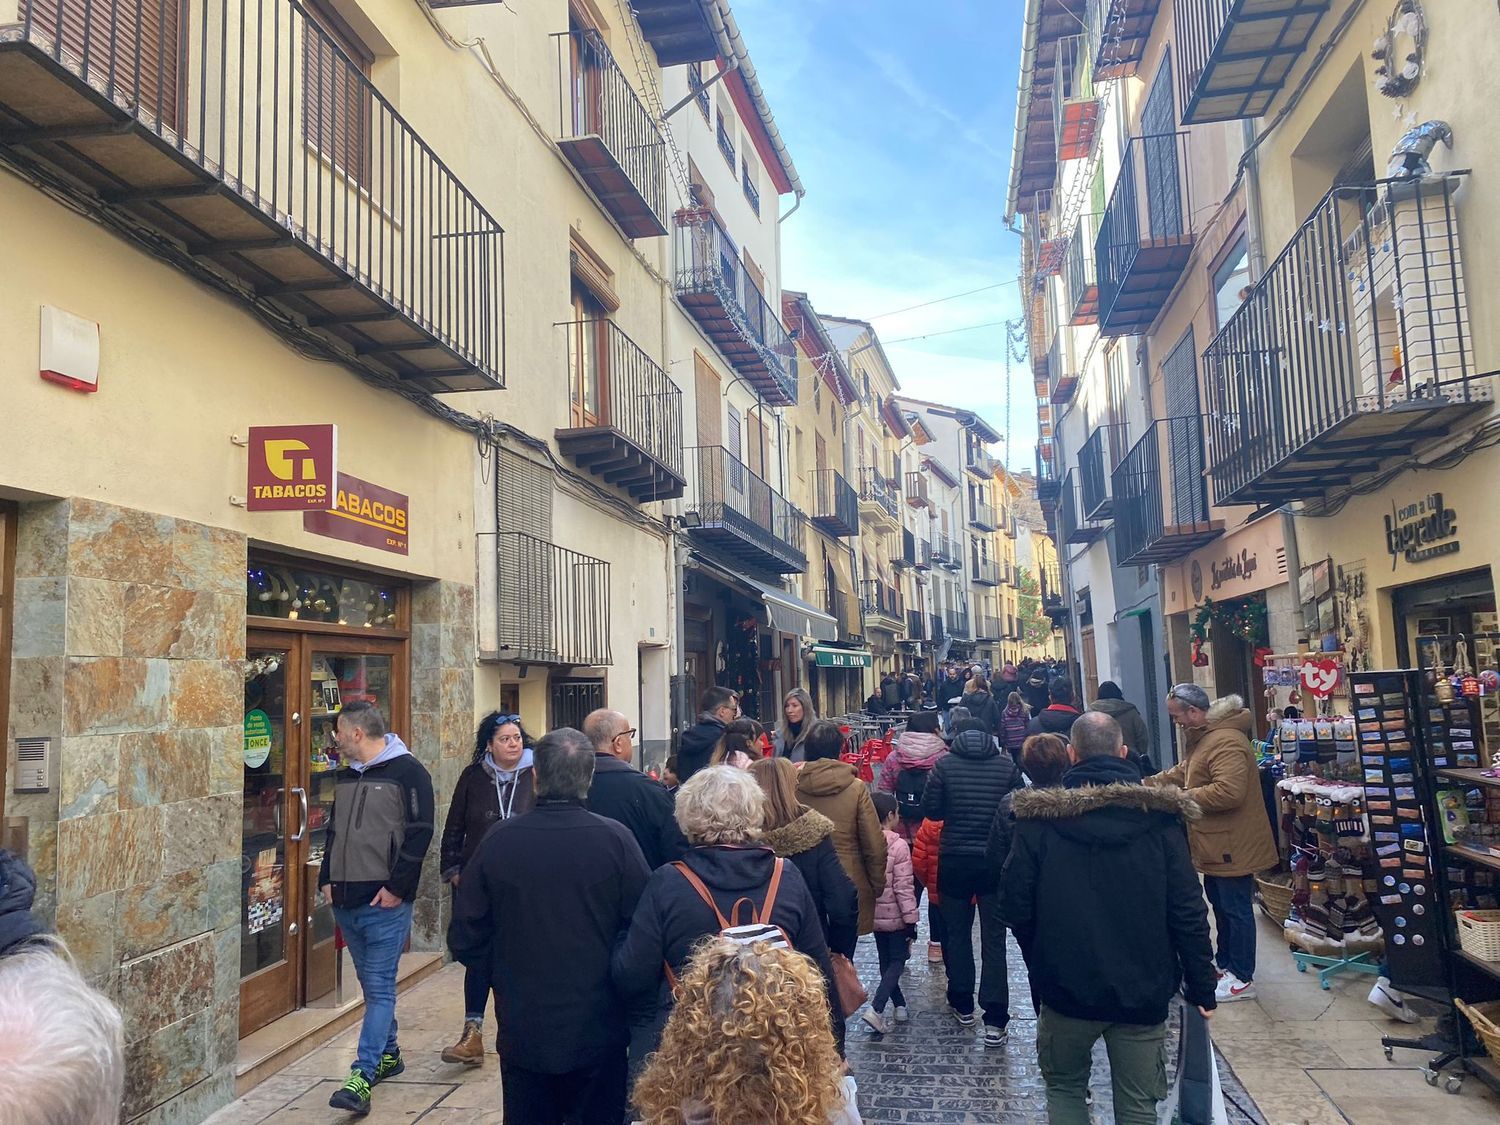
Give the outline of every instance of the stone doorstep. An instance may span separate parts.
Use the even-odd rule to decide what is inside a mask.
[[[236,1064],[234,1093],[236,1098],[242,1097],[262,1082],[326,1044],[334,1037],[359,1023],[363,1016],[364,1004],[362,998],[340,1007],[323,1009],[305,1008],[297,1010],[242,1039]],[[444,965],[441,954],[412,952],[403,955],[397,982],[398,996],[440,971]]]

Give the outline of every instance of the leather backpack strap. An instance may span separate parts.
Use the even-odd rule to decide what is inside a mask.
[[[779,857],[774,864],[772,877],[769,882],[766,897],[754,921],[763,924],[769,924],[779,887],[785,861]]]
[[[729,928],[731,924],[725,917],[714,900],[709,890],[697,875],[685,864],[680,861],[676,861],[672,864],[709,907],[713,910],[721,930]]]

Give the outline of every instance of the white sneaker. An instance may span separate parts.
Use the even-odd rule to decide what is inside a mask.
[[[872,1009],[867,1008],[861,1014],[861,1020],[869,1026],[875,1033],[884,1035],[890,1029],[883,1016]]]
[[[984,1030],[983,1045],[987,1048],[996,1048],[1006,1046],[1008,1042],[1008,1029],[997,1027],[987,1024]]]
[[[1407,1005],[1399,992],[1392,987],[1389,979],[1381,975],[1367,997],[1370,1003],[1392,1018],[1407,1023],[1417,1022],[1420,1017]]]
[[[1227,973],[1219,980],[1216,990],[1216,1001],[1221,1004],[1236,1001],[1254,999],[1256,995],[1255,987],[1253,982],[1243,982],[1232,973]]]
[[[906,1023],[909,1019],[909,1013],[907,1007],[900,1005],[894,1006],[894,1021],[897,1023]]]
[[[972,1028],[974,1025],[974,1017],[972,1013],[964,1013],[955,1008],[950,1007],[950,1012],[959,1025],[966,1028]]]

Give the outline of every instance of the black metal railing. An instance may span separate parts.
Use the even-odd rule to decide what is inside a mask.
[[[610,428],[618,431],[653,460],[681,479],[684,475],[681,391],[654,360],[611,320],[566,322],[568,340],[567,377],[586,425],[578,428]],[[596,396],[596,403],[587,402],[589,392]],[[580,381],[591,385],[580,388]]]
[[[1017,577],[1017,570],[1014,564],[1008,559],[1003,558],[996,561],[997,571],[1001,585],[1012,585],[1016,583]]]
[[[1056,455],[1055,446],[1050,442],[1039,442],[1036,448],[1036,475],[1038,500],[1045,502],[1053,500],[1057,497],[1060,481],[1055,466],[1054,459]]]
[[[486,386],[503,386],[503,229],[298,0],[271,0],[251,11],[225,0],[22,0],[18,25],[0,38],[17,36],[111,103],[111,111],[172,153],[138,181],[116,177],[106,203],[137,204],[227,194],[245,206],[237,241],[204,239],[200,231],[187,250],[203,260],[272,250],[308,252],[340,275],[340,284],[362,289],[475,370]],[[0,136],[0,149],[69,137],[67,126],[53,139],[44,128],[11,125]],[[252,268],[266,296],[279,299],[288,287],[267,281],[258,261]],[[167,186],[160,176],[176,161],[194,170]],[[401,348],[369,344],[359,354],[395,355]],[[26,111],[41,110],[49,94],[38,88]],[[169,206],[167,225],[179,232],[185,223]],[[113,120],[92,134],[127,131]],[[90,136],[90,126],[77,126],[75,136]]]
[[[998,586],[1002,582],[1000,565],[992,559],[980,558],[971,554],[971,576],[973,581],[978,584],[992,586]]]
[[[1006,516],[1003,528],[1003,532],[1009,539],[1016,539],[1019,534],[1019,521],[1015,512],[1011,511]]]
[[[1184,125],[1263,116],[1306,48],[1320,18],[1330,8],[1330,0],[1303,0],[1287,5],[1249,5],[1240,0],[1175,0],[1173,25],[1178,96]],[[1405,59],[1387,65],[1405,66]]]
[[[840,473],[832,469],[816,469],[811,472],[813,487],[813,511],[809,517],[824,530],[838,537],[858,535],[860,526],[859,521],[858,498],[853,488]]]
[[[1204,473],[1204,419],[1196,415],[1158,420],[1150,425],[1135,446],[1126,454],[1113,474],[1115,545],[1120,564],[1168,560],[1189,553],[1202,537],[1212,538],[1207,483]]]
[[[918,610],[908,610],[906,616],[906,640],[927,640],[927,615]]]
[[[656,122],[613,57],[600,34],[592,29],[555,33],[558,49],[560,110],[559,141],[598,136],[634,190],[649,209],[663,233],[667,231],[668,185],[666,145]],[[612,215],[617,213],[611,198],[602,193],[601,200]]]
[[[742,191],[753,212],[758,217],[761,213],[761,198],[759,188],[752,177],[749,165],[745,164],[742,170]]]
[[[968,610],[961,608],[950,608],[944,610],[943,618],[947,635],[956,638],[967,639],[971,637],[969,615]]]
[[[969,522],[972,526],[984,531],[995,531],[999,525],[992,505],[975,497],[971,496]]]
[[[766,370],[786,403],[795,403],[797,392],[792,343],[781,321],[738,255],[735,245],[709,210],[700,209],[681,214],[676,235],[676,291],[680,295],[709,293],[716,297],[730,320]]]
[[[1117,463],[1117,452],[1122,440],[1123,428],[1113,423],[1096,427],[1081,447],[1079,457],[1080,500],[1083,514],[1090,519],[1107,519],[1112,513],[1111,477]]]
[[[899,520],[898,512],[899,496],[897,485],[872,466],[861,467],[860,501],[876,505],[893,520]]]
[[[928,613],[927,637],[935,643],[939,643],[948,638],[949,634],[946,630],[943,615],[938,613]]]
[[[1002,623],[1002,618],[991,614],[976,614],[974,620],[974,636],[976,640],[987,641],[993,641],[1003,639],[1004,633]]]
[[[1462,175],[1452,174],[1439,179],[1388,181],[1333,189],[1306,220],[1205,351],[1209,462],[1217,503],[1285,500],[1319,494],[1338,481],[1336,469],[1376,464],[1382,455],[1409,451],[1422,441],[1421,413],[1490,400],[1490,377],[1476,369],[1454,196]],[[1358,417],[1391,411],[1410,412],[1411,421],[1400,427],[1376,420],[1366,442],[1343,432]],[[1337,431],[1345,448],[1322,447]]]
[[[701,446],[688,448],[689,479],[685,502],[686,509],[698,513],[700,529],[731,531],[764,556],[768,569],[798,573],[806,569],[806,516],[731,453],[719,446]]]
[[[722,114],[716,126],[716,137],[719,150],[732,171],[735,169],[735,147],[733,138],[728,134]]]
[[[1100,328],[1105,330],[1128,278],[1145,253],[1155,273],[1149,254],[1160,247],[1186,244],[1192,233],[1192,200],[1189,179],[1182,173],[1189,167],[1187,131],[1130,137],[1122,154],[1119,173],[1099,226],[1095,254],[1098,282]],[[1169,292],[1173,279],[1167,277],[1161,281]]]
[[[917,538],[910,529],[903,528],[898,536],[894,536],[891,541],[891,562],[898,569],[907,569],[915,566],[917,562]]]
[[[1058,526],[1060,542],[1070,544],[1084,544],[1092,542],[1097,536],[1097,526],[1081,514],[1080,489],[1074,473],[1071,469],[1064,479],[1060,492],[1058,515]]]
[[[899,590],[895,587],[877,579],[872,579],[861,582],[861,603],[866,616],[877,616],[898,621],[905,621],[905,615]]]
[[[930,570],[934,562],[932,542],[925,538],[918,538],[915,568],[919,570]]]
[[[1066,262],[1068,285],[1067,290],[1070,309],[1070,324],[1077,326],[1097,322],[1099,294],[1095,254],[1101,216],[1098,212],[1079,215],[1069,245]]]
[[[497,537],[497,632],[500,658],[510,662],[560,665],[599,666],[612,664],[610,645],[610,564],[523,533],[502,531]]]

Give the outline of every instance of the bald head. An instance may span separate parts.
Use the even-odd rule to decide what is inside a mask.
[[[620,712],[608,709],[598,709],[585,716],[582,727],[583,733],[592,743],[596,753],[606,754],[628,762],[632,756],[631,727],[629,720]]]
[[[1069,753],[1075,763],[1094,757],[1123,757],[1126,751],[1121,728],[1113,718],[1102,712],[1087,712],[1074,721],[1069,736]]]

